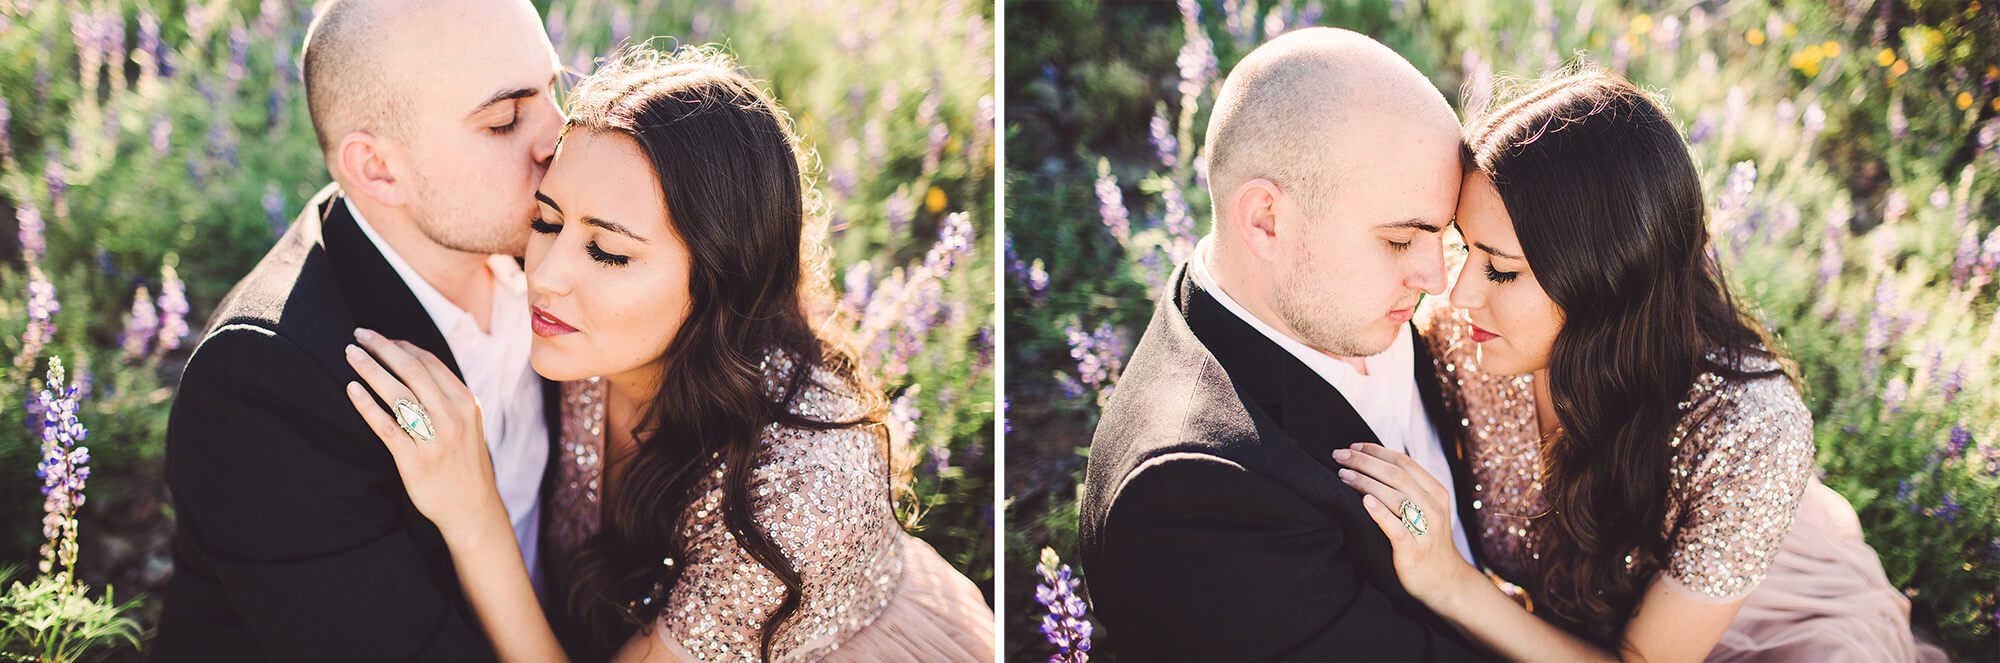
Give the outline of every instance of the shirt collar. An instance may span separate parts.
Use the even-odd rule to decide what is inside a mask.
[[[409,288],[442,334],[449,337],[459,325],[469,325],[469,329],[477,331],[477,321],[470,313],[450,301],[402,258],[377,232],[348,197],[343,196],[342,201],[359,228]],[[487,261],[496,289],[504,290],[509,294],[524,295],[526,289],[524,273],[511,257],[493,254]],[[495,303],[507,299],[496,292]]]

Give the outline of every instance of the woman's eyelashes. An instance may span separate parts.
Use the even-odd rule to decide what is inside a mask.
[[[613,266],[622,266],[628,264],[630,257],[606,252],[594,241],[586,244],[586,252],[596,261],[603,264]]]
[[[1512,281],[1518,276],[1518,272],[1507,272],[1497,271],[1490,262],[1483,266],[1486,278],[1490,281],[1497,284],[1504,284]]]
[[[586,244],[585,249],[587,254],[596,262],[610,266],[623,266],[629,263],[630,257],[605,251],[595,240]],[[557,234],[562,230],[563,225],[549,222],[542,218],[538,217],[531,220],[531,228],[533,232],[540,234]]]

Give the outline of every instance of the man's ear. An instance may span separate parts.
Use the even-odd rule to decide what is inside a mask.
[[[1282,190],[1272,181],[1263,177],[1246,181],[1236,188],[1227,203],[1230,212],[1227,231],[1235,236],[1252,254],[1264,261],[1275,261],[1281,253],[1281,242],[1293,240],[1288,236],[1281,239],[1278,209],[1285,199]]]
[[[394,142],[364,131],[353,131],[344,135],[337,144],[331,164],[340,177],[343,191],[352,196],[365,196],[385,205],[401,207],[407,203],[406,194],[400,178],[404,156],[401,146]]]

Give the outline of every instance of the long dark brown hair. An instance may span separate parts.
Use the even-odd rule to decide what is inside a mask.
[[[826,315],[831,311],[821,216],[804,152],[784,110],[724,54],[711,48],[683,48],[668,55],[643,46],[627,50],[575,88],[564,136],[584,130],[631,137],[646,156],[660,182],[671,226],[691,254],[689,313],[661,358],[662,381],[632,430],[638,449],[605,495],[603,525],[563,573],[566,646],[591,658],[603,658],[656,619],[685,564],[664,565],[662,555],[680,559],[687,546],[676,523],[698,494],[699,480],[720,465],[723,470],[723,522],[738,542],[785,586],[785,599],[762,626],[760,651],[767,660],[778,628],[800,606],[802,581],[793,563],[754,520],[749,488],[762,432],[769,424],[818,430],[866,426],[879,430],[886,404]],[[844,384],[821,385],[860,398],[865,414],[854,420],[826,421],[792,414],[788,407],[813,381],[819,367]],[[763,361],[775,352],[793,368],[773,373]]]
[[[1615,650],[1644,590],[1665,564],[1669,543],[1664,537],[1672,436],[1696,377],[1705,372],[1741,379],[1784,373],[1740,371],[1747,354],[1782,360],[1758,325],[1741,312],[1711,254],[1701,182],[1685,142],[1661,104],[1626,80],[1592,65],[1576,65],[1544,79],[1542,83],[1467,124],[1467,167],[1491,177],[1539,283],[1565,316],[1548,358],[1547,385],[1561,430],[1544,444],[1542,485],[1549,509],[1537,544],[1542,568],[1535,604],[1553,624]]]

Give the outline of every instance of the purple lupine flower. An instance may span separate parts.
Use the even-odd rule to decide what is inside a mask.
[[[124,358],[128,360],[146,356],[158,335],[160,323],[158,312],[151,295],[145,285],[139,285],[135,292],[131,311],[126,320],[120,340]]]
[[[1909,126],[1908,119],[1904,112],[1901,96],[1893,98],[1888,110],[1887,124],[1893,138],[1900,141],[1909,138]]]
[[[1964,366],[1959,366],[1945,374],[1939,382],[1941,394],[1945,404],[1950,405],[1962,390],[1964,377]]]
[[[1803,132],[1802,143],[1805,149],[1810,150],[1816,139],[1824,130],[1826,123],[1826,113],[1821,104],[1816,101],[1808,105],[1802,117],[1802,126]]]
[[[157,155],[165,155],[171,148],[171,138],[173,126],[166,115],[162,113],[154,119],[150,132],[150,143],[151,147]]]
[[[1122,371],[1123,351],[1113,327],[1107,322],[1099,325],[1094,331],[1086,332],[1076,324],[1067,325],[1064,331],[1072,359],[1077,362],[1077,376],[1081,382],[1099,393],[1100,402],[1110,397],[1114,382]]]
[[[915,438],[917,424],[921,417],[921,410],[916,406],[916,401],[922,390],[922,384],[912,384],[893,400],[889,408],[887,426],[894,443],[899,446],[910,445]]]
[[[1954,287],[1963,288],[1971,279],[1974,267],[1979,259],[1981,246],[1977,228],[1969,225],[1963,229],[1959,245],[1954,253],[1954,257],[1949,271],[1951,281]]]
[[[1081,583],[1051,548],[1044,547],[1036,570],[1043,580],[1036,588],[1035,600],[1046,608],[1050,613],[1042,618],[1041,630],[1045,638],[1056,650],[1050,659],[1050,663],[1082,663],[1088,660],[1093,627],[1086,617],[1086,604],[1075,592]]]
[[[909,225],[915,215],[917,207],[917,202],[907,187],[900,187],[884,201],[884,217],[890,230],[891,236],[900,237],[908,231]]]
[[[1156,156],[1164,167],[1170,171],[1178,165],[1179,145],[1169,119],[1165,102],[1156,103],[1156,109],[1149,123],[1149,141],[1155,149]]]
[[[1864,343],[1863,367],[1865,376],[1872,382],[1881,366],[1888,347],[1893,341],[1893,332],[1892,325],[1896,316],[1889,310],[1895,300],[1896,294],[1890,282],[1886,279],[1879,281],[1874,298],[1874,306],[1870,309],[1868,327],[1863,339]]]
[[[1219,64],[1213,44],[1200,24],[1198,4],[1189,0],[1180,3],[1186,41],[1175,58],[1180,78],[1177,89],[1182,98],[1183,114],[1192,113],[1192,102],[1218,72]]]
[[[38,209],[31,205],[24,205],[17,210],[18,235],[25,262],[36,263],[46,253],[45,223]]]
[[[566,25],[567,11],[552,7],[545,21],[545,31],[548,36],[550,43],[559,49],[564,45],[564,40],[567,36]]]
[[[1949,432],[1947,444],[1944,451],[1946,457],[1955,459],[1961,456],[1971,443],[1971,435],[1970,431],[1963,422],[1958,422]]]
[[[942,279],[955,266],[957,259],[970,253],[976,236],[968,213],[958,212],[946,216],[940,224],[937,242],[927,251],[923,266],[935,278]]]
[[[1123,195],[1117,180],[1112,174],[1108,159],[1100,158],[1098,166],[1098,177],[1095,182],[1094,189],[1100,204],[1099,212],[1103,223],[1110,231],[1113,236],[1122,246],[1130,241],[1130,221],[1129,214],[1123,202]]]
[[[1942,497],[1941,505],[1930,511],[1930,515],[1934,517],[1941,517],[1945,519],[1947,523],[1954,523],[1961,510],[1961,506],[1955,499],[1953,495],[1948,493]]]
[[[931,125],[927,136],[928,140],[926,151],[921,166],[923,174],[927,177],[936,173],[941,165],[943,155],[949,143],[949,130],[945,123],[938,122]]]
[[[1820,289],[1824,290],[1841,271],[1844,264],[1842,260],[1840,245],[1846,223],[1846,215],[1844,210],[1837,206],[1829,212],[1819,249],[1820,262],[1817,276]]]
[[[885,164],[887,157],[887,143],[884,131],[880,118],[871,118],[863,127],[863,141],[865,148],[864,156],[872,171],[879,172]]]
[[[630,9],[626,4],[620,4],[613,9],[610,30],[610,43],[614,45],[624,44],[633,32],[633,20]]]
[[[24,369],[32,366],[41,351],[53,337],[56,331],[54,317],[61,309],[54,287],[38,266],[31,264],[28,268],[29,284],[26,304],[28,320],[23,337],[23,345],[16,365]]]
[[[874,289],[875,274],[872,262],[864,259],[849,266],[843,276],[843,296],[840,308],[852,316],[859,316],[866,308]]]
[[[1899,480],[1896,496],[1897,501],[1909,506],[1912,513],[1918,509],[1914,506],[1913,487],[1909,480]]]
[[[1908,197],[1900,190],[1890,191],[1886,199],[1884,209],[1884,224],[1894,223],[1900,220],[1909,210],[1909,204]]]
[[[1734,164],[1725,182],[1724,190],[1718,200],[1718,212],[1726,218],[1740,220],[1747,216],[1746,211],[1749,206],[1749,199],[1758,177],[1758,168],[1754,161],[1746,160]]]
[[[189,304],[185,296],[184,283],[178,278],[177,273],[172,265],[163,266],[161,292],[156,303],[160,316],[160,323],[157,340],[157,351],[166,352],[178,349],[190,330],[186,321],[186,316],[189,311]]]
[[[1165,247],[1169,262],[1178,265],[1189,258],[1199,238],[1195,233],[1195,221],[1188,204],[1179,186],[1170,180],[1162,191],[1163,209],[1162,225],[1169,235]]]
[[[78,550],[76,540],[77,530],[76,509],[84,504],[84,487],[89,475],[89,449],[82,445],[89,433],[77,418],[77,389],[65,384],[62,364],[59,358],[52,358],[44,387],[37,395],[41,416],[42,460],[36,473],[43,479],[42,491],[45,495],[43,533],[46,541],[41,550],[40,571],[45,574],[56,573],[60,583],[67,584],[73,571]]]
[[[1974,268],[1975,278],[1991,274],[1997,269],[2000,269],[2000,227],[1996,227],[1986,238],[1982,243],[1980,257]]]
[[[1891,380],[1885,389],[1882,396],[1883,402],[1889,413],[1894,414],[1900,412],[1909,395],[1909,386],[1906,381],[1899,377]]]
[[[5,98],[0,96],[0,160],[11,154],[11,141],[9,135],[9,128],[11,121],[11,111]]]
[[[272,230],[274,236],[282,236],[289,226],[285,198],[275,182],[268,182],[261,200],[262,208],[266,216],[267,223]]]
[[[50,198],[50,213],[58,219],[67,218],[66,192],[68,185],[65,179],[65,171],[58,151],[51,146],[45,153],[44,177]]]

